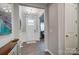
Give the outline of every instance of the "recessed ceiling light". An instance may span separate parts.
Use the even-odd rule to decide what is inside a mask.
[[[10,12],[7,10],[5,10],[5,12]]]
[[[9,12],[12,12],[12,10],[9,10]]]
[[[3,9],[5,10],[7,8],[4,7]]]

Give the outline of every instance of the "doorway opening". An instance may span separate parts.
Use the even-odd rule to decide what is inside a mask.
[[[44,34],[44,19],[45,9],[42,9],[33,7],[23,6],[19,6],[19,12],[21,24],[21,28],[20,26],[21,30],[20,34],[21,33],[23,33],[21,36],[22,45],[23,47],[21,49],[21,54],[26,55],[32,55],[30,54],[37,55],[42,55],[47,54],[49,53],[45,53],[44,49],[45,50]]]
[[[44,41],[44,14],[42,14],[40,18],[40,39]]]

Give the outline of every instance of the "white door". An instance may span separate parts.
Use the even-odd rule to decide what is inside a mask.
[[[77,43],[78,39],[77,34],[77,4],[71,4],[73,3],[69,4],[65,4],[65,53],[68,54],[73,54],[77,52],[76,47],[77,49]]]
[[[27,37],[28,42],[29,41],[33,41],[34,39],[34,26],[35,28],[34,22],[35,24],[34,19],[30,18],[27,18],[26,23],[26,29],[27,33],[26,31]]]
[[[65,49],[66,47],[65,52],[67,54],[73,54],[78,52],[76,51],[77,45],[77,37],[76,33],[68,33],[70,34],[66,35],[65,40]]]

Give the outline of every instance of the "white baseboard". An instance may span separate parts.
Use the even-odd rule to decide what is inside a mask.
[[[29,44],[32,43],[36,43],[36,41],[29,41],[25,43]]]
[[[46,49],[45,50],[45,51],[51,53],[49,54],[54,55],[50,50]]]

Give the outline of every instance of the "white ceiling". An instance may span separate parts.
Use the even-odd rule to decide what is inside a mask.
[[[44,13],[44,9],[35,8],[33,7],[21,6],[24,10],[22,10],[26,13],[31,14],[38,14],[39,16]],[[6,12],[10,13],[11,11],[11,6],[12,8],[11,4],[5,3],[0,3],[0,11]],[[30,5],[37,6],[37,5],[41,7],[41,6],[44,7],[48,4],[41,4],[37,3],[39,4],[27,4]],[[25,5],[26,5],[26,4],[25,3]]]
[[[0,11],[7,12],[11,12],[11,4],[5,3],[0,3]]]
[[[40,16],[44,13],[44,9],[42,9],[31,7],[24,6],[20,6],[21,10],[22,8],[23,10],[22,9],[23,13],[30,14],[32,14]]]
[[[43,9],[47,7],[48,3],[19,3],[19,5],[21,5],[31,7],[39,8]]]

